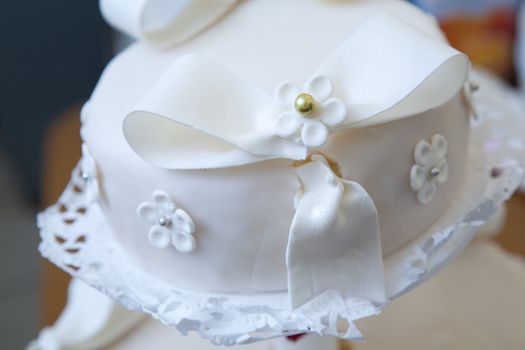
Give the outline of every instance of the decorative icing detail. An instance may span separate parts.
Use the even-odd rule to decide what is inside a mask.
[[[305,81],[309,81],[303,89],[291,83],[285,83],[278,87],[273,97],[255,84],[220,65],[195,55],[180,55],[126,117],[123,123],[124,136],[132,149],[146,161],[165,169],[203,169],[231,167],[273,159],[305,160],[310,154],[310,149],[323,146],[330,133],[376,125],[420,114],[443,105],[459,92],[466,80],[469,64],[467,57],[449,46],[433,39],[389,15],[378,15],[362,25],[310,75],[304,76]],[[209,100],[211,96],[220,96],[220,108],[214,103],[196,103]],[[189,134],[193,137],[179,137]],[[331,97],[334,91],[337,98]]]
[[[324,76],[316,76],[309,81],[305,86],[302,93],[298,86],[290,82],[283,83],[276,90],[274,96],[277,103],[282,107],[288,110],[279,114],[276,119],[275,124],[275,132],[282,137],[292,139],[296,142],[300,143],[309,148],[315,148],[323,146],[326,142],[331,129],[342,124],[347,115],[347,108],[341,100],[332,97],[333,89],[330,79]]]
[[[148,236],[151,244],[155,247],[163,249],[168,247],[172,244],[179,251],[185,253],[192,252],[196,247],[196,242],[193,234],[195,230],[194,224],[190,216],[183,210],[177,207],[175,203],[167,193],[163,191],[155,191],[153,194],[153,202],[144,202],[140,204],[137,210],[138,216],[151,225]]]
[[[417,192],[417,198],[420,203],[427,204],[433,199],[437,192],[438,185],[443,184],[447,181],[448,175],[448,165],[446,157],[448,147],[447,142],[444,136],[437,134],[432,137],[430,144],[422,140],[416,146],[414,156],[416,164],[412,168],[410,174],[410,182],[412,190]]]

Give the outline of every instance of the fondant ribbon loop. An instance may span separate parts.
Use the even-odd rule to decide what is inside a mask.
[[[215,21],[232,7],[237,0],[112,0],[100,0],[101,12],[107,21],[116,28],[133,37],[150,43],[159,47],[166,47],[183,42],[204,29]]]
[[[282,137],[275,128],[277,118],[286,112],[280,104],[275,102],[269,93],[220,66],[193,55],[183,55],[178,58],[124,121],[124,131],[127,141],[136,153],[153,164],[167,169],[193,169],[226,167],[251,163],[271,158],[304,159],[309,155],[309,148],[296,139]],[[383,123],[415,115],[443,105],[460,90],[467,76],[469,61],[465,55],[388,15],[380,15],[368,21],[356,30],[344,44],[322,64],[311,80],[331,83],[329,90],[332,94],[332,107],[347,111],[345,119],[332,128],[331,132]]]
[[[313,157],[313,161],[295,170],[302,185],[302,194],[290,230],[286,256],[288,275],[288,289],[292,308],[296,309],[324,292],[335,291],[347,298],[363,299],[378,304],[384,303],[385,299],[383,264],[380,238],[378,214],[373,201],[364,188],[355,182],[343,180],[337,177],[321,157]]]

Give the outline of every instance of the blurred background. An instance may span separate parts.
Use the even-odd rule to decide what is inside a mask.
[[[89,0],[18,0],[0,2],[0,33],[2,41],[0,60],[0,330],[3,349],[22,349],[28,341],[36,336],[40,327],[53,323],[65,302],[67,276],[40,258],[37,249],[39,239],[35,224],[35,216],[38,211],[56,200],[69,179],[70,172],[80,155],[79,111],[83,103],[87,100],[103,69],[121,42],[100,17],[97,1]],[[415,4],[438,16],[443,29],[454,46],[468,54],[476,65],[484,67],[498,75],[516,89],[520,88],[525,70],[524,44],[525,30],[525,14],[519,15],[521,0],[412,0]],[[508,205],[508,219],[504,231],[495,238],[508,251],[525,255],[525,233],[523,229],[525,213],[525,198],[518,193]]]

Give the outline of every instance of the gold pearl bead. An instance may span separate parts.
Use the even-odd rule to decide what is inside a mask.
[[[308,115],[312,113],[314,111],[315,105],[315,101],[313,97],[309,94],[305,93],[302,93],[296,98],[295,103],[295,109],[300,113],[304,115]]]

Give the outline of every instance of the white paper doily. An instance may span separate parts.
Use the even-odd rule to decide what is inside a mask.
[[[40,247],[41,254],[69,273],[91,285],[130,309],[146,312],[166,324],[174,326],[184,334],[193,330],[215,344],[228,345],[242,344],[278,336],[309,332],[351,339],[360,338],[360,333],[353,324],[355,320],[379,313],[386,305],[373,305],[365,300],[348,299],[339,293],[328,291],[292,313],[289,309],[288,293],[270,293],[255,295],[200,294],[181,290],[153,276],[132,262],[118,244],[98,204],[90,199],[89,185],[76,168],[72,180],[57,203],[39,215],[38,220],[42,241]],[[387,295],[390,301],[422,282],[438,271],[446,262],[461,252],[476,232],[515,190],[519,185],[524,173],[523,164],[525,120],[509,101],[507,93],[494,80],[477,74],[473,81],[481,81],[482,88],[474,97],[478,117],[472,123],[472,134],[469,143],[469,155],[463,190],[440,220],[414,241],[384,258]]]

